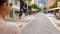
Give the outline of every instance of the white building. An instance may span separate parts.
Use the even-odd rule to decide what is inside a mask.
[[[32,0],[31,3],[32,4],[34,4],[34,0]]]
[[[38,6],[38,0],[32,0],[31,3],[32,4],[37,4]]]

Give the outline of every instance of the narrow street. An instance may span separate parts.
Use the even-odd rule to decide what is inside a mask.
[[[21,34],[60,34],[60,33],[53,25],[46,16],[42,13],[41,13],[34,18],[36,19],[34,19],[25,27],[21,30]]]

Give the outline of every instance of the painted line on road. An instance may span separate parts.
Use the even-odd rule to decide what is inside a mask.
[[[28,21],[21,29],[20,27],[20,31],[28,25],[35,17],[36,16],[32,17],[30,21]]]
[[[56,23],[55,23],[45,14],[44,14],[50,21],[57,30],[60,31],[60,27],[58,27]]]
[[[33,16],[35,17],[31,17],[33,18],[29,21],[28,20],[28,24],[27,22],[21,29],[20,27],[20,31],[30,23],[34,18],[40,14],[40,13],[37,14]]]

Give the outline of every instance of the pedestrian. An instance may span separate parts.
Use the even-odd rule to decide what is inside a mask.
[[[21,0],[20,1],[20,9],[19,14],[19,18],[20,20],[23,13],[23,9],[24,3],[23,2],[25,1]]]
[[[10,4],[9,6],[8,0],[0,0],[0,34],[20,34],[20,33],[19,29],[17,25],[13,23],[8,23],[8,22],[4,20],[4,17],[9,14],[10,8]]]

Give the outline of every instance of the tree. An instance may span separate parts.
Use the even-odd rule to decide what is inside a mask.
[[[60,0],[56,0],[56,2],[59,2]]]
[[[56,8],[57,6],[57,2],[56,2],[50,7],[48,8]]]
[[[32,8],[37,9],[39,7],[35,4],[31,4],[31,6]]]
[[[48,8],[56,8],[57,6],[57,4],[60,0],[56,0],[56,2],[50,7]]]
[[[31,2],[33,0],[25,0],[23,1],[27,1]]]
[[[45,8],[44,6],[43,10],[47,10],[46,6]]]
[[[28,5],[28,9],[32,9],[32,6],[30,5]]]
[[[42,10],[41,9],[40,7],[37,7],[37,11],[38,13]]]

